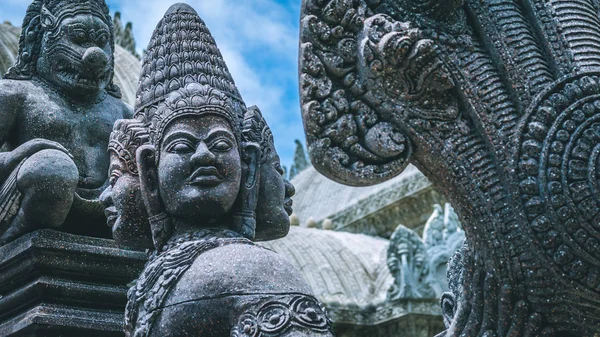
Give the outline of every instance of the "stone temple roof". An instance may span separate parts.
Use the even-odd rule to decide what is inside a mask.
[[[309,226],[323,227],[323,220],[332,220],[331,229],[356,233],[360,233],[389,238],[398,225],[402,224],[410,228],[422,227],[430,216],[434,204],[444,204],[444,199],[432,186],[425,176],[415,167],[410,165],[402,174],[388,181],[378,185],[366,187],[350,187],[334,182],[321,174],[312,166],[299,173],[292,180],[297,192],[293,199],[293,208],[301,226]]]
[[[375,326],[389,322],[403,321],[408,314],[417,314],[434,317],[433,320],[439,320],[439,305],[437,299],[406,300],[391,302],[387,300],[387,291],[395,281],[386,263],[389,240],[365,235],[294,226],[290,228],[290,233],[284,238],[259,244],[284,256],[300,271],[316,296],[326,306],[329,316],[336,325]]]
[[[115,78],[114,82],[121,88],[123,101],[132,106],[135,102],[136,89],[139,76],[141,69],[141,63],[134,55],[117,44],[115,47]],[[0,24],[0,74],[4,74],[15,62],[19,46],[19,38],[21,31],[20,27],[15,27],[8,23]]]
[[[372,237],[366,235],[305,228],[293,226],[285,238],[268,242],[259,243],[285,256],[301,271],[318,298],[322,300],[328,307],[366,307],[379,304],[385,301],[387,289],[391,286],[393,279],[387,267],[386,262],[388,240]]]

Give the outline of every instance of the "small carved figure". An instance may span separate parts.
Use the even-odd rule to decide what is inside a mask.
[[[426,223],[422,240],[413,230],[400,225],[391,236],[387,260],[388,268],[396,280],[388,292],[388,299],[393,300],[408,298],[416,299],[440,297],[448,288],[446,284],[446,265],[448,260],[460,246],[464,240],[464,232],[460,229],[460,225],[451,206],[447,203],[445,213],[440,205],[434,205],[434,212]]]
[[[121,247],[133,249],[143,249],[152,248],[153,244],[148,221],[148,216],[141,195],[138,170],[135,156],[138,148],[148,143],[149,139],[148,129],[144,123],[136,119],[129,119],[125,120],[118,120],[115,124],[109,140],[108,150],[110,158],[109,174],[109,185],[99,198],[105,205],[105,212],[107,224],[112,230],[113,238]]]
[[[522,313],[540,320],[533,335],[590,336],[600,331],[600,191],[598,182],[600,143],[600,3],[595,0],[346,0],[303,0],[301,26],[300,81],[303,119],[311,161],[316,169],[339,182],[356,186],[376,184],[400,174],[410,162],[423,172],[447,198],[460,216],[470,250],[477,252],[463,263],[473,277],[464,277],[465,282],[481,282],[465,289],[466,302],[475,303],[488,281],[509,292],[487,298],[495,301],[506,326],[520,326]],[[460,305],[448,336],[478,336],[479,330],[506,337],[507,329],[497,327],[493,315],[483,314],[477,305]],[[515,328],[509,336],[528,336],[524,329]]]
[[[150,336],[331,336],[330,323],[322,307],[296,269],[278,254],[254,244],[251,239],[265,227],[265,238],[284,236],[289,229],[289,198],[294,190],[284,182],[277,154],[272,146],[272,136],[258,108],[246,109],[210,33],[196,12],[189,5],[177,4],[169,9],[155,31],[145,60],[138,95],[137,115],[148,127],[149,141],[138,148],[136,157],[141,195],[147,212],[154,250],[143,272],[129,292],[125,325],[126,335],[135,337]]]
[[[120,100],[120,91],[113,83],[113,53],[114,47],[112,23],[107,6],[103,0],[36,0],[29,6],[23,24],[17,61],[0,82],[0,142],[7,151],[0,154],[0,244],[8,242],[25,233],[40,228],[59,228],[79,234],[108,236],[103,223],[102,205],[97,199],[107,183],[108,156],[105,151],[112,126],[117,119],[131,117],[131,109]]]

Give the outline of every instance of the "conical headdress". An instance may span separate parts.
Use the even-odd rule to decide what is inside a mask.
[[[167,12],[155,29],[144,58],[136,100],[135,116],[140,116],[153,123],[155,132],[162,132],[158,129],[174,116],[165,116],[166,110],[164,105],[158,112],[161,102],[171,106],[175,101],[187,105],[187,109],[180,109],[180,113],[190,112],[190,108],[197,108],[199,104],[209,104],[216,110],[227,111],[234,120],[236,130],[243,119],[245,106],[218,48],[206,25],[193,8],[186,4],[175,4]],[[157,118],[163,121],[158,123]]]

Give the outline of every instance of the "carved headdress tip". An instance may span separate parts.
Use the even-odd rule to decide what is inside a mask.
[[[190,5],[183,3],[176,3],[169,8],[165,14],[165,16],[166,16],[179,12],[184,12],[192,14],[198,15],[194,8],[193,9]]]

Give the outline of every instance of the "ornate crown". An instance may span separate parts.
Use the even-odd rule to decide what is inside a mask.
[[[189,84],[196,83],[216,90],[228,97],[229,103],[237,115],[236,122],[242,123],[245,106],[218,48],[206,25],[193,8],[185,4],[177,4],[171,7],[156,27],[146,52],[143,63],[136,100],[135,115],[141,115],[150,120],[150,116],[156,113],[156,108],[172,93],[184,88]]]

